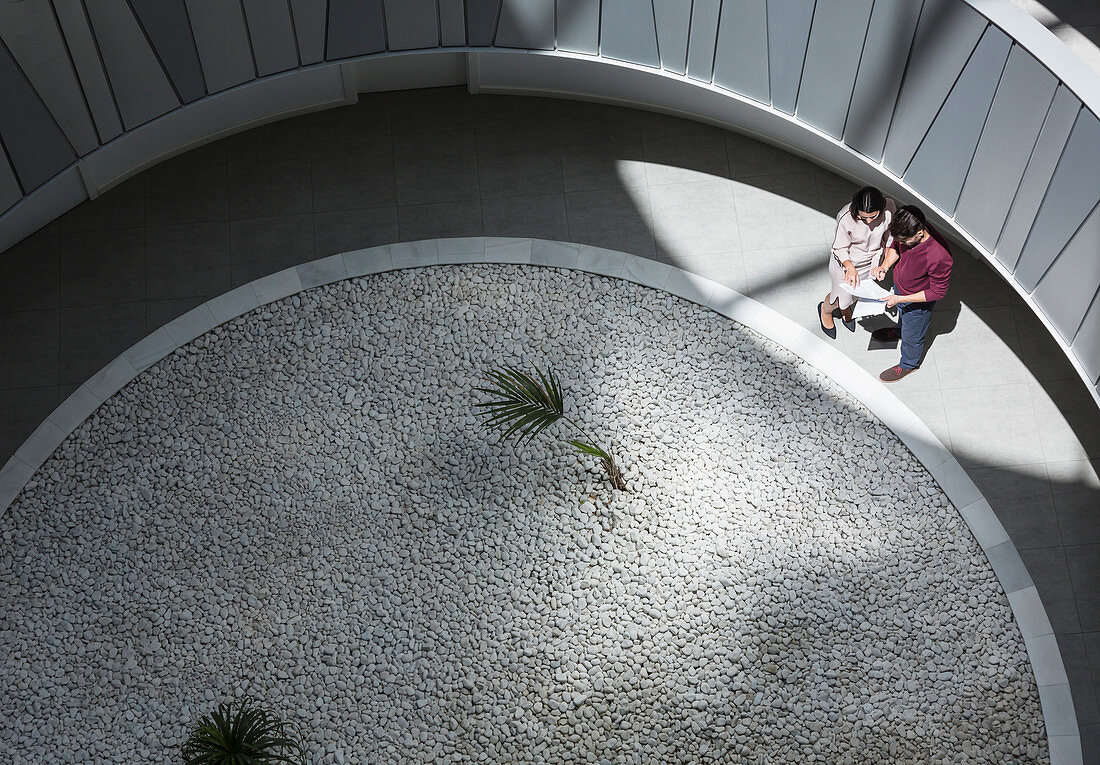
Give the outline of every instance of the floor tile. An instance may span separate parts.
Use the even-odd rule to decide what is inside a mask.
[[[314,217],[315,233],[315,254],[317,258],[393,242],[398,240],[398,216],[396,206],[367,209],[317,213]]]
[[[559,192],[563,190],[562,169],[556,129],[553,124],[524,126],[521,131],[509,126],[479,128],[476,134],[478,178],[482,199],[528,194],[534,191],[545,193]]]
[[[821,168],[815,168],[815,177],[823,214],[830,214],[834,221],[839,211],[849,204],[854,193],[861,188],[859,184],[835,174]]]
[[[1001,467],[1034,463],[1041,455],[1038,445],[1038,430],[1033,412],[1030,407],[1030,396],[1025,384],[1013,384],[949,389],[943,390],[944,404],[951,433],[954,453],[964,467]],[[937,364],[942,378],[942,357],[937,355]],[[1010,419],[1004,416],[1006,410],[1014,413]]]
[[[1074,596],[1074,589],[1067,563],[1065,549],[1060,547],[1022,549],[1018,552],[1036,586],[1055,633],[1075,633],[1081,631],[1081,621],[1078,615],[1077,601]]]
[[[60,383],[65,384],[79,384],[98,371],[114,358],[146,335],[145,310],[145,301],[66,308],[61,309],[60,326]]]
[[[397,197],[399,206],[454,201],[476,200],[479,196],[475,140],[473,130],[422,132],[394,135],[394,144]]]
[[[727,157],[732,178],[739,179],[760,176],[796,173],[809,175],[811,184],[816,192],[816,181],[812,177],[818,167],[807,160],[763,142],[730,131],[726,136]]]
[[[436,131],[442,128],[455,129],[465,129],[474,127],[474,110],[473,101],[478,97],[470,95],[464,86],[449,86],[449,87],[394,91],[384,94],[389,109],[391,130],[394,134],[425,131]]]
[[[59,220],[60,231],[64,233],[138,227],[144,225],[144,175],[138,175],[105,192],[94,200],[84,202],[63,215]]]
[[[1003,468],[969,468],[967,473],[988,501],[1017,548],[1046,547],[1061,545],[1063,540],[1061,535],[1045,464],[1040,463]]]
[[[653,230],[660,258],[673,258],[679,255],[738,251],[741,245],[731,182],[719,179],[687,183],[674,183],[652,186],[648,189]]]
[[[1041,381],[1056,379],[1080,379],[1067,357],[1049,332],[1030,308],[1018,300],[1013,303],[1013,314],[1019,342],[1019,357],[1032,377]]]
[[[359,100],[356,104],[323,110],[309,114],[306,120],[309,141],[313,143],[337,140],[354,140],[374,142],[390,135],[389,95],[384,93],[359,94]]]
[[[957,298],[973,309],[991,306],[1006,306],[1018,301],[1013,289],[1004,281],[1002,277],[983,261],[965,252],[961,252],[959,247],[952,246],[953,262],[950,283],[950,289]]]
[[[818,200],[813,174],[805,172],[753,177],[749,180],[734,182],[733,187],[742,247],[747,250],[755,250],[806,245],[824,245],[824,229],[833,225],[817,208]]]
[[[230,290],[230,225],[228,221],[192,223],[165,226],[150,226],[146,230],[147,299],[153,300],[217,294]]]
[[[252,281],[262,276],[314,259],[314,220],[311,214],[270,218],[261,218],[233,221],[231,225],[231,278],[233,287]]]
[[[1064,540],[1072,544],[1095,544],[1100,542],[1100,460],[1080,460],[1067,462],[1047,462],[1047,468],[1050,479],[1054,507],[1056,511]]]
[[[176,298],[152,300],[146,301],[146,324],[145,328],[146,334],[150,334],[162,326],[220,293],[194,296]]]
[[[1081,740],[1083,757],[1083,765],[1100,765],[1100,725],[1086,725],[1080,725]]]
[[[556,99],[528,96],[509,96],[482,93],[475,96],[472,101],[477,128],[488,127],[529,125],[552,125],[556,123],[555,107]]]
[[[145,225],[162,225],[194,222],[227,220],[229,213],[228,190],[228,154],[223,141],[185,153],[168,160],[145,172]]]
[[[565,197],[564,193],[553,193],[488,199],[482,201],[484,231],[487,236],[528,237],[556,240],[569,240],[569,232],[566,214]]]
[[[1082,545],[1070,544],[1065,547],[1066,560],[1081,623],[1081,631],[1090,632],[1100,631],[1100,544],[1088,544]]]
[[[1075,711],[1079,725],[1100,724],[1100,707],[1097,702],[1096,685],[1093,675],[1092,664],[1086,643],[1086,638],[1097,633],[1085,633],[1083,634],[1057,634],[1057,641],[1069,682]],[[1095,657],[1100,661],[1100,654]]]
[[[597,120],[558,123],[558,132],[564,188],[568,191],[615,189],[646,184],[642,129],[637,125],[620,125]]]
[[[59,246],[60,237],[56,234],[36,234],[24,240],[0,254],[0,273],[3,277],[0,281],[0,311],[14,311],[56,308],[59,304]]]
[[[145,231],[141,228],[82,232],[62,235],[60,239],[60,300],[62,306],[88,305],[100,303],[130,301],[144,299],[146,287],[145,276]]]
[[[376,140],[365,139],[333,141],[310,144],[310,169],[312,182],[313,208],[316,212],[396,205],[396,185],[394,169],[393,146],[389,135],[384,135]]]
[[[57,309],[0,313],[0,358],[3,362],[0,366],[0,389],[30,387],[44,387],[58,382],[59,321]]]
[[[613,189],[567,193],[565,197],[569,228],[569,241],[620,250],[645,257],[655,257],[654,240],[651,227],[648,197],[645,187],[638,187],[627,190]]]
[[[231,219],[253,218],[308,213],[312,211],[312,194],[308,144],[304,142],[279,147],[278,150],[266,151],[261,148],[238,149],[229,153],[229,213]]]
[[[451,202],[425,205],[403,206],[398,208],[399,238],[403,241],[413,241],[430,238],[480,236],[484,231],[481,214],[481,204],[477,200],[467,202]]]
[[[308,142],[311,114],[273,121],[229,136],[222,141],[231,155],[266,154],[274,156],[294,147],[304,145]]]
[[[1070,379],[1050,380],[1041,383],[1031,380],[1028,384],[1036,414],[1044,457],[1049,461],[1055,462],[1091,458],[1100,458],[1100,411],[1080,379],[1075,377]]]
[[[645,126],[643,134],[643,154],[647,182],[650,186],[669,183],[682,183],[730,177],[725,145],[726,132],[715,127],[678,119],[670,119],[666,121],[655,121]]]
[[[936,306],[929,331],[929,345],[936,354],[942,388],[949,389],[972,387],[976,385],[1025,383],[1028,378],[1025,368],[1018,362],[1018,341],[1015,334],[1011,307],[971,308],[964,304],[951,304],[949,292],[948,300]]]
[[[58,386],[0,390],[0,465],[4,464],[21,445],[26,438],[44,421],[60,402]]]

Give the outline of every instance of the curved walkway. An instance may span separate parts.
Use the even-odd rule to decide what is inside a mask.
[[[358,105],[277,123],[212,144],[154,168],[74,211],[2,256],[4,313],[0,315],[0,446],[5,456],[93,371],[166,321],[239,284],[317,257],[387,242],[446,236],[537,236],[623,250],[694,272],[753,297],[815,332],[814,307],[829,287],[824,267],[832,216],[850,194],[852,184],[791,155],[742,137],[682,120],[585,103],[468,95],[461,88],[364,96]],[[1011,537],[1043,599],[1065,660],[1088,760],[1097,756],[1100,721],[1091,667],[1100,671],[1100,415],[1061,351],[1015,293],[983,264],[958,251],[953,291],[938,311],[925,367],[891,389],[945,443],[988,499]],[[873,373],[896,361],[896,349],[874,347],[863,329],[852,335],[842,331],[836,347]]]

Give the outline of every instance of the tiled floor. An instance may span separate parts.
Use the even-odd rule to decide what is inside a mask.
[[[392,241],[463,235],[523,235],[602,245],[677,265],[738,289],[818,333],[815,307],[829,289],[825,263],[835,215],[854,186],[803,160],[744,137],[669,117],[585,103],[467,94],[460,88],[363,96],[358,105],[260,127],[165,162],[65,216],[0,257],[0,459],[6,459],[29,432],[86,377],[145,334],[209,297],[283,267],[330,254]],[[951,293],[936,309],[931,344],[923,368],[891,389],[951,448],[985,494],[1019,549],[1051,614],[1074,690],[1088,761],[1100,762],[1100,454],[1100,414],[1056,345],[1015,293],[983,264],[958,251]],[[874,343],[863,326],[853,334],[841,329],[836,344],[872,374],[896,362],[897,348]]]

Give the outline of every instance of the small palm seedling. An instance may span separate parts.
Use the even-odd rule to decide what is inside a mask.
[[[182,752],[185,765],[274,765],[280,763],[302,763],[303,757],[300,745],[289,736],[288,724],[272,713],[255,705],[249,701],[241,701],[235,709],[229,704],[221,704],[215,712],[202,718],[183,746]]]
[[[573,439],[567,442],[578,451],[598,458],[614,489],[627,490],[622,473],[610,452],[596,446],[581,426],[564,414],[564,400],[562,387],[552,372],[544,373],[536,369],[537,379],[509,365],[487,372],[488,386],[475,389],[493,398],[474,405],[481,410],[476,413],[485,417],[485,427],[492,428],[507,426],[501,437],[501,441],[515,434],[520,443],[538,434],[559,420],[564,420],[578,430],[585,440]]]

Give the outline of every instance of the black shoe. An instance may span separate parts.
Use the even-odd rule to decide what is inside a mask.
[[[842,320],[845,327],[848,331],[854,333],[856,328],[856,322],[854,318],[850,320]]]
[[[823,301],[821,301],[818,306],[818,315],[820,327],[825,335],[832,339],[836,339],[837,335],[835,324],[833,328],[826,328],[821,320],[821,315],[823,307]]]
[[[875,341],[884,343],[897,341],[901,339],[900,331],[895,327],[888,327],[872,331],[872,337]]]

